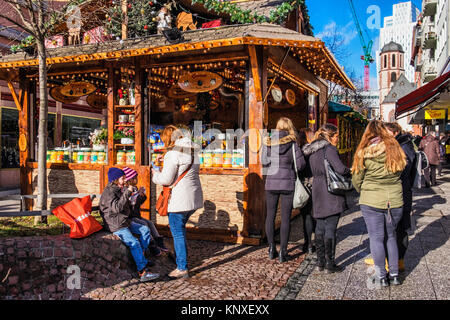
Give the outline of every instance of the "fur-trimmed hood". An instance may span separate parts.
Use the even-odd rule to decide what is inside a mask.
[[[294,135],[290,135],[288,132],[275,130],[272,134],[272,136],[270,137],[265,137],[263,140],[263,144],[268,148],[274,149],[272,150],[280,155],[283,155],[287,153],[287,152],[291,150],[292,143],[296,143],[296,138]]]
[[[314,153],[330,144],[327,140],[323,139],[318,139],[309,144],[307,144],[302,147],[302,151],[305,156],[309,156]]]
[[[273,147],[274,146],[287,144],[291,142],[296,141],[296,137],[284,131],[278,131],[278,130],[273,132],[272,137],[268,137],[268,136],[263,139],[263,143],[267,146]]]

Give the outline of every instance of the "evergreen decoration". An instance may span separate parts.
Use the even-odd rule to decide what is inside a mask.
[[[283,24],[286,20],[292,11],[298,8],[302,12],[305,24],[305,34],[312,36],[313,34],[309,19],[308,11],[304,0],[293,0],[290,2],[284,2],[271,10],[267,17],[256,13],[251,10],[244,10],[236,4],[228,1],[214,0],[191,0],[192,4],[201,4],[209,11],[213,11],[217,14],[227,14],[230,18],[230,22],[235,24],[258,23],[262,23]],[[157,16],[162,6],[166,5],[171,0],[128,0],[128,38],[134,38],[143,37],[156,33],[157,20]],[[111,0],[111,6],[108,8],[105,23],[106,31],[113,37],[120,38],[122,33],[122,22],[124,18],[119,0]]]
[[[160,1],[152,0],[154,1],[142,0],[130,0],[128,3],[127,13],[128,21],[128,38],[135,38],[144,37],[156,33],[156,29],[157,23],[156,18],[160,9],[168,1],[158,0]],[[119,0],[112,1],[112,6],[107,11],[105,24],[106,30],[112,37],[120,38],[122,34],[122,22],[124,17]]]

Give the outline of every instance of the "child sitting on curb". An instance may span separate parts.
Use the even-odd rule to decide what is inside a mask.
[[[134,170],[128,167],[124,167],[123,171],[124,171],[126,176],[125,179],[126,183],[133,187],[133,192],[130,198],[131,205],[132,209],[132,221],[146,226],[150,229],[151,235],[154,240],[151,241],[149,248],[151,254],[158,256],[162,253],[160,251],[168,252],[168,250],[164,244],[163,238],[158,232],[153,222],[150,220],[142,218],[140,210],[141,205],[145,202],[147,198],[145,194],[145,187],[137,188],[138,178],[138,173]]]
[[[151,239],[149,227],[145,226],[132,221],[131,215],[132,211],[129,199],[134,189],[130,186],[125,188],[125,174],[123,170],[113,167],[108,170],[108,184],[105,188],[101,196],[99,204],[100,213],[104,221],[104,226],[106,230],[111,232],[122,240],[125,245],[130,248],[131,253],[136,264],[141,283],[159,278],[159,273],[151,273],[147,267],[155,264],[146,259],[143,252],[148,248]],[[134,234],[139,235],[139,240],[133,235]]]

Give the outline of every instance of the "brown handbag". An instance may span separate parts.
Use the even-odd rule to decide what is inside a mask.
[[[170,186],[163,186],[163,189],[160,194],[157,200],[156,205],[156,209],[159,215],[162,216],[167,216],[168,212],[168,206],[171,195],[172,190],[177,184],[188,172],[191,169],[192,165],[192,161],[191,163],[185,172],[179,176],[177,180]]]

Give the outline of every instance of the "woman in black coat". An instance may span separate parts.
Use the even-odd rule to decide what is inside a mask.
[[[294,162],[296,160],[297,170],[302,170],[305,166],[305,162],[303,154],[297,143],[297,136],[291,120],[282,116],[277,123],[276,130],[272,130],[272,136],[264,138],[262,152],[266,178],[265,186],[266,192],[266,206],[267,212],[265,225],[266,229],[266,233],[269,245],[269,259],[273,259],[278,255],[274,240],[274,226],[279,200],[281,197],[281,215],[280,246],[279,261],[284,262],[288,260],[287,247],[290,229],[290,220],[292,211],[296,177]],[[295,160],[293,154],[293,149],[295,149]]]
[[[336,231],[340,216],[347,208],[345,196],[341,195],[336,195],[328,192],[326,174],[324,162],[325,156],[335,171],[342,175],[346,175],[351,172],[341,161],[336,147],[339,135],[338,128],[331,124],[325,124],[316,132],[314,141],[303,149],[305,156],[309,156],[309,162],[313,177],[312,190],[313,216],[316,220],[315,240],[318,262],[319,272],[325,268],[327,273],[338,272],[342,271],[341,267],[336,266],[335,261],[336,235]]]
[[[413,195],[412,194],[412,188],[414,183],[416,162],[416,155],[413,143],[413,137],[407,133],[403,134],[401,126],[396,123],[385,123],[385,126],[390,133],[395,136],[396,140],[398,141],[406,156],[407,164],[401,175],[401,178],[403,190],[403,203],[404,201],[402,217],[397,226],[396,232],[399,257],[399,271],[404,271],[404,259],[409,242],[407,230],[411,228],[411,216]]]

